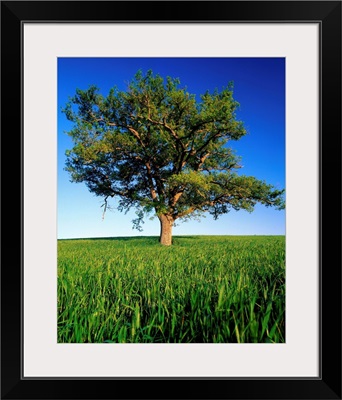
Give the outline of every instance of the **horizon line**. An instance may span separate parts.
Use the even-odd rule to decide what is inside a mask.
[[[104,236],[82,237],[78,237],[72,238],[74,237],[62,238],[57,238],[57,240],[74,240],[97,239],[106,239],[117,238],[115,239],[124,238],[159,238],[159,235],[122,235],[120,236]],[[230,236],[228,237],[237,236],[286,236],[286,234],[225,234],[181,234],[177,235],[173,235],[173,238],[182,237],[189,237],[198,236],[196,237],[205,236]]]

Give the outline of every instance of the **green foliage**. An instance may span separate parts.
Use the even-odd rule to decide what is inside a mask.
[[[176,237],[172,247],[159,246],[157,238],[149,237],[83,240],[58,240],[58,343],[281,343],[285,343],[285,236],[210,236]]]
[[[243,123],[235,118],[239,103],[233,99],[233,86],[231,82],[222,91],[206,92],[198,100],[184,88],[180,86],[179,80],[169,77],[165,79],[149,70],[145,75],[139,70],[125,92],[113,87],[105,98],[96,86],[91,86],[86,90],[78,89],[64,109],[65,115],[75,126],[68,133],[74,141],[74,147],[67,151],[66,169],[74,182],[85,182],[90,191],[106,200],[117,195],[120,210],[128,210],[135,206],[139,212],[135,224],[139,229],[145,213],[166,214],[173,220],[186,218],[209,211],[215,218],[231,209],[252,211],[255,203],[284,208],[283,192],[253,177],[239,176],[236,171],[240,168],[239,159],[227,144],[231,141],[238,140],[246,134]]]

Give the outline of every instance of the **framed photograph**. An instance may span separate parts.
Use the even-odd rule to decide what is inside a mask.
[[[2,146],[1,399],[113,399],[213,398],[228,399],[341,399],[341,1],[202,1],[198,2],[138,1],[2,1],[1,6],[2,42],[2,119],[1,142]],[[151,390],[151,381],[156,381],[158,390]],[[159,389],[161,381],[168,386],[165,391]]]

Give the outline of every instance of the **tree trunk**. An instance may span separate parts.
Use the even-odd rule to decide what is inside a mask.
[[[159,215],[159,218],[161,226],[160,234],[160,238],[159,240],[162,245],[170,246],[172,243],[172,230],[174,221],[172,217],[168,215],[162,214],[164,215]]]

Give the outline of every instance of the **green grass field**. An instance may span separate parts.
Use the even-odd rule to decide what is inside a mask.
[[[172,247],[160,246],[157,237],[144,237],[58,240],[58,343],[278,343],[285,343],[285,236],[175,236]]]

